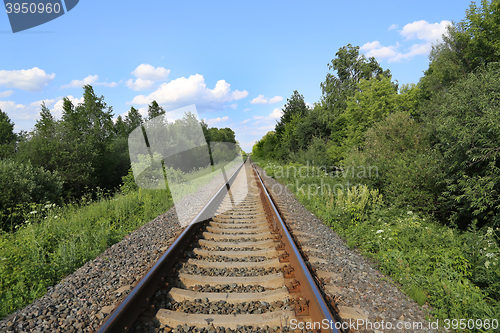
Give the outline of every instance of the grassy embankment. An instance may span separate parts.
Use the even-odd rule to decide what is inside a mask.
[[[378,263],[379,270],[400,284],[403,291],[421,305],[427,303],[434,309],[432,314],[434,318],[439,318],[442,325],[444,319],[491,320],[500,320],[500,271],[498,238],[493,229],[465,232],[442,225],[428,216],[414,212],[410,206],[406,209],[397,209],[386,203],[377,190],[370,190],[358,184],[344,174],[328,174],[322,169],[293,164],[283,166],[269,161],[258,161],[268,174],[291,189],[301,203],[320,218],[344,239],[350,247],[356,247],[365,255]],[[357,176],[369,176],[367,169],[364,175],[356,169]],[[347,180],[351,181],[348,187]]]
[[[0,246],[2,250],[0,256],[0,319],[45,294],[48,287],[57,284],[60,280],[80,267],[86,262],[95,258],[107,248],[118,242],[126,235],[169,209],[173,204],[169,192],[164,190],[147,190],[139,189],[126,194],[117,194],[109,198],[101,197],[95,201],[83,199],[78,203],[57,207],[52,204],[34,206],[25,223],[13,233],[0,233]]]

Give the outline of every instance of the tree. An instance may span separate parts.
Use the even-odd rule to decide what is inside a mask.
[[[278,142],[274,130],[266,133],[262,139],[256,142],[252,149],[252,156],[256,158],[272,159],[276,158],[275,149]]]
[[[348,97],[346,103],[347,107],[345,113],[338,118],[339,124],[335,124],[339,127],[340,133],[333,132],[336,141],[332,141],[330,149],[330,156],[333,161],[337,163],[344,159],[347,152],[351,149],[356,147],[359,148],[363,145],[365,132],[372,126],[386,117],[397,109],[397,91],[390,79],[390,77],[382,77],[374,78],[369,80],[361,79],[357,86],[357,90],[353,96]]]
[[[477,6],[473,1],[466,13],[466,19],[447,27],[447,31],[443,36],[443,43],[433,46],[430,56],[430,63],[419,83],[421,104],[420,117],[427,119],[428,123],[435,122],[434,119],[441,108],[442,102],[442,96],[448,92],[452,85],[464,79],[477,68],[492,62],[500,62],[500,0],[487,1],[481,0],[481,6]]]
[[[119,115],[116,120],[114,124],[115,132],[119,137],[128,136],[129,133],[128,132],[127,124],[126,123],[121,116],[122,115]]]
[[[466,79],[459,82],[444,95],[442,106],[436,120],[439,125],[435,134],[438,141],[437,147],[443,156],[443,164],[447,173],[445,179],[447,188],[443,195],[443,199],[451,218],[458,226],[465,228],[472,223],[477,223],[479,227],[488,224],[493,227],[500,227],[500,64],[491,62],[488,66],[468,75]]]
[[[389,70],[383,70],[373,56],[368,59],[363,55],[359,53],[359,46],[354,47],[350,44],[339,49],[335,57],[328,65],[329,70],[336,71],[337,74],[327,73],[325,81],[321,83],[322,93],[322,102],[326,104],[327,108],[336,116],[340,115],[344,111],[347,106],[346,102],[348,97],[354,95],[358,82],[362,79],[368,80],[377,76],[390,78],[391,74]]]
[[[291,121],[296,116],[303,117],[307,114],[309,110],[304,101],[303,95],[299,94],[297,90],[295,90],[292,95],[288,100],[287,98],[287,103],[282,110],[283,113],[278,122],[275,128],[275,133],[278,139],[281,140],[285,130],[285,125]]]
[[[452,34],[463,56],[464,64],[468,73],[480,65],[486,65],[491,62],[498,62],[500,59],[500,0],[494,0],[491,1],[481,0],[481,6],[477,6],[475,2],[471,3],[469,8],[466,12],[466,18],[457,24],[451,31]]]
[[[14,128],[14,123],[11,121],[6,112],[5,112],[0,109],[0,158],[5,158],[11,156],[14,152],[14,143],[16,139],[16,136],[13,130]]]
[[[127,131],[129,135],[134,129],[135,129],[144,123],[141,115],[137,109],[136,109],[132,106],[125,118],[125,122],[127,126]]]
[[[150,105],[148,105],[148,120],[150,120],[158,116],[165,114],[165,111],[154,99]]]

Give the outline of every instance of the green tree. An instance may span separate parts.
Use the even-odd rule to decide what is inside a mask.
[[[368,80],[362,79],[358,84],[358,88],[354,95],[349,97],[346,102],[347,106],[345,113],[339,118],[340,124],[335,124],[339,127],[344,126],[344,128],[340,128],[340,134],[335,132],[334,138],[340,141],[332,141],[329,151],[331,159],[336,163],[340,162],[348,151],[353,148],[359,148],[363,145],[365,132],[372,126],[386,117],[397,109],[397,91],[395,85],[391,82],[390,77],[380,77]]]
[[[435,134],[438,140],[437,146],[443,155],[443,164],[447,173],[445,180],[448,188],[443,193],[443,201],[451,218],[458,226],[465,228],[472,223],[476,223],[480,226],[487,224],[494,227],[500,226],[500,64],[491,62],[487,67],[479,69],[476,73],[469,74],[467,78],[459,82],[444,95],[441,109],[436,119],[438,126]]]
[[[165,111],[154,99],[150,105],[148,105],[148,120],[150,120],[158,116],[165,114]]]
[[[327,73],[325,81],[321,83],[322,93],[322,101],[333,114],[335,117],[343,113],[347,106],[347,101],[348,97],[353,96],[357,88],[358,82],[362,79],[368,80],[378,76],[390,78],[391,74],[389,70],[383,70],[373,56],[368,59],[363,55],[359,53],[359,46],[353,46],[349,44],[343,47],[336,53],[336,57],[327,65],[330,71],[336,71],[337,74]]]
[[[143,119],[141,115],[138,110],[133,107],[131,107],[125,118],[125,122],[127,126],[128,135],[129,134],[134,130],[134,129],[143,124]]]
[[[114,124],[115,132],[117,135],[118,136],[122,137],[123,136],[128,136],[129,133],[128,132],[127,124],[126,123],[121,116],[122,115],[119,115],[116,120]]]
[[[431,52],[429,68],[425,72],[419,83],[421,104],[418,117],[425,118],[428,123],[435,122],[435,118],[442,106],[442,96],[447,93],[452,85],[465,78],[479,66],[483,66],[491,62],[500,62],[500,0],[486,1],[482,0],[480,7],[473,1],[467,11],[465,19],[448,27],[441,44],[434,46]]]
[[[256,142],[252,149],[252,156],[256,158],[272,159],[276,158],[276,154],[275,149],[278,143],[277,138],[274,131],[271,131],[266,133],[262,139]]]
[[[16,135],[13,130],[14,128],[14,123],[11,121],[6,112],[5,112],[0,109],[0,158],[4,158],[12,156],[14,152],[14,144],[16,139]]]
[[[281,140],[285,130],[285,125],[291,121],[297,115],[300,117],[304,117],[308,112],[308,108],[305,103],[303,95],[299,94],[298,90],[294,90],[293,94],[287,101],[287,102],[282,110],[283,114],[278,121],[275,129],[275,133],[278,139]]]
[[[473,1],[466,13],[466,18],[455,25],[451,32],[457,45],[458,45],[462,55],[467,72],[470,72],[477,67],[481,65],[486,65],[491,62],[496,62],[500,61],[500,0],[495,0],[489,1],[482,0],[480,7]]]

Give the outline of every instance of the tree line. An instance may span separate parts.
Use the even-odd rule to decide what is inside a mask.
[[[0,183],[3,190],[0,194],[0,223],[3,229],[7,230],[23,221],[23,215],[29,212],[31,204],[50,203],[63,204],[78,199],[85,195],[94,195],[97,191],[113,192],[117,191],[131,168],[128,143],[129,133],[152,119],[165,114],[165,110],[155,100],[149,105],[146,118],[142,116],[137,109],[132,106],[125,117],[119,116],[113,121],[113,108],[106,103],[103,96],[98,96],[91,85],[84,85],[83,90],[83,102],[75,106],[68,98],[63,98],[63,107],[61,119],[56,119],[42,101],[39,119],[31,131],[14,132],[14,124],[5,112],[0,110]],[[235,132],[229,128],[210,128],[202,119],[201,124],[206,142],[230,142],[236,145]]]
[[[465,229],[471,227],[500,227],[500,0],[484,0],[478,5],[472,1],[464,19],[449,26],[441,44],[432,47],[429,66],[417,84],[399,85],[392,77],[389,69],[383,69],[373,57],[367,58],[359,52],[359,47],[349,44],[339,49],[334,58],[328,65],[329,71],[321,84],[322,98],[311,108],[305,105],[303,96],[295,90],[288,100],[274,131],[269,132],[253,146],[252,154],[257,157],[274,159],[286,163],[295,161],[343,169],[353,166],[378,166],[378,177],[359,179],[364,183],[379,190],[396,207],[412,207],[430,213],[449,224]]]

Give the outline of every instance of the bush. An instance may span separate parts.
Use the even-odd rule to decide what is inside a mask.
[[[23,164],[10,160],[0,160],[0,190],[0,217],[1,229],[8,230],[23,222],[23,215],[30,209],[32,204],[60,203],[60,199],[63,184],[61,179],[57,173],[48,171],[41,167],[34,167],[29,163]]]
[[[488,225],[492,227],[500,227],[500,63],[492,63],[457,83],[444,97],[441,111],[435,122],[439,124],[435,135],[439,141],[437,145],[443,156],[443,164],[445,168],[447,189],[443,194],[442,198],[452,222],[464,229],[470,225],[476,223],[480,226]]]
[[[362,180],[369,186],[380,190],[386,200],[395,206],[403,208],[409,206],[420,211],[431,212],[438,210],[438,198],[440,190],[439,183],[442,178],[442,173],[437,153],[432,150],[427,131],[421,124],[413,120],[407,112],[397,112],[377,124],[366,133],[366,142],[362,150],[355,150],[351,152],[343,163],[343,168],[366,167],[376,167],[378,171],[377,177],[372,177]]]

